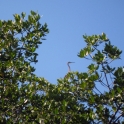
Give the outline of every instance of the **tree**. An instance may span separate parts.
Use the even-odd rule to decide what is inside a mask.
[[[112,45],[109,39],[107,38],[105,32],[100,35],[94,35],[90,36],[84,35],[83,38],[86,43],[86,47],[80,50],[78,57],[93,61],[88,67],[88,71],[79,73],[80,72],[71,72],[67,73],[66,77],[62,79],[58,79],[56,85],[50,83],[43,78],[37,77],[34,73],[35,69],[32,65],[32,63],[38,63],[37,57],[38,55],[36,51],[41,42],[49,31],[46,24],[42,25],[40,22],[40,16],[36,12],[32,11],[31,12],[27,19],[25,13],[21,13],[21,15],[15,14],[14,17],[14,21],[10,20],[6,21],[0,21],[0,84],[0,124],[23,124],[27,123],[32,124],[43,124],[41,123],[50,124],[101,124],[99,123],[108,124],[117,124],[124,123],[124,92],[123,94],[124,86],[124,71],[122,67],[112,67],[111,64],[114,60],[120,59],[121,52],[116,46]],[[98,83],[103,87],[104,91],[99,90]],[[99,45],[104,44],[103,50]]]
[[[42,25],[39,20],[40,20],[40,18],[39,14],[38,14],[33,11],[32,10],[30,15],[28,15],[27,21],[25,18],[25,13],[21,13],[21,15],[15,14],[14,17],[14,21],[10,20],[6,21],[0,21],[0,75],[0,123],[8,123],[6,124],[15,123],[27,123],[32,122],[39,123],[39,121],[41,117],[41,112],[40,108],[41,108],[39,100],[41,100],[43,96],[38,95],[38,91],[43,85],[47,84],[45,80],[41,78],[39,78],[34,74],[35,68],[30,64],[33,63],[37,63],[37,58],[38,54],[36,52],[37,47],[43,42],[39,41],[44,38],[44,37],[49,31],[47,27],[47,24]]]
[[[92,61],[92,62],[88,67],[88,72],[81,72],[83,73],[75,72],[69,72],[64,79],[60,79],[58,80],[58,84],[54,87],[50,88],[46,95],[46,101],[45,107],[49,109],[46,110],[46,117],[45,122],[48,123],[60,123],[64,124],[66,123],[75,124],[73,123],[80,124],[101,124],[99,123],[108,124],[117,124],[124,123],[124,99],[123,95],[124,95],[123,91],[124,87],[123,85],[124,81],[124,71],[122,67],[111,67],[111,63],[116,60],[119,59],[122,52],[116,46],[112,45],[111,44],[110,40],[107,38],[105,33],[102,33],[102,35],[94,35],[90,36],[84,35],[83,37],[87,45],[84,49],[80,50],[79,54],[77,55],[81,58],[84,58]],[[104,90],[103,92],[99,90],[98,84],[101,84],[101,86]],[[102,44],[104,44],[104,48],[102,49],[98,47]]]

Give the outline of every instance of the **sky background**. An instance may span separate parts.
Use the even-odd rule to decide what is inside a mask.
[[[42,16],[41,21],[42,24],[47,23],[49,28],[50,32],[46,37],[46,39],[43,43],[38,50],[39,55],[38,58],[38,62],[35,66],[37,75],[43,77],[52,83],[57,83],[57,79],[62,78],[66,75],[68,71],[67,62],[70,61],[76,62],[71,65],[71,70],[74,71],[84,72],[87,71],[87,67],[90,61],[83,59],[79,58],[77,55],[81,49],[85,47],[86,45],[82,36],[82,35],[87,34],[87,35],[100,34],[103,32],[107,34],[107,36],[113,44],[119,48],[123,51],[124,47],[124,0],[86,0],[19,0],[4,0],[0,2],[0,19],[2,20],[13,19],[13,14],[18,13],[16,14],[21,14],[21,12],[25,12],[28,16],[31,10],[38,12]],[[114,63],[114,66],[124,66],[124,52],[121,57],[122,59]]]

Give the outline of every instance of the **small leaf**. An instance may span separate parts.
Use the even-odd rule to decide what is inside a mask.
[[[2,21],[0,19],[0,29],[2,26]]]

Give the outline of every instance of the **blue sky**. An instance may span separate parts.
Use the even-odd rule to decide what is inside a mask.
[[[58,78],[62,78],[66,75],[68,71],[67,64],[68,61],[73,61],[76,63],[71,65],[71,70],[76,71],[83,72],[87,70],[87,67],[90,62],[84,59],[77,58],[77,55],[80,50],[85,47],[85,43],[81,35],[88,34],[86,35],[99,34],[105,32],[112,43],[118,47],[123,51],[124,43],[124,1],[122,0],[116,1],[118,0],[102,0],[104,1],[96,0],[29,0],[20,0],[22,1],[16,0],[4,0],[0,2],[0,19],[2,20],[13,19],[13,14],[19,14],[24,11],[28,15],[31,10],[36,11],[42,16],[41,21],[42,24],[46,22],[50,31],[50,32],[46,37],[47,40],[43,41],[43,43],[38,50],[39,56],[38,58],[39,62],[35,65],[36,69],[36,75],[43,77],[52,83],[56,83]],[[122,55],[122,60],[115,62],[115,66],[122,66],[124,62],[124,52]]]

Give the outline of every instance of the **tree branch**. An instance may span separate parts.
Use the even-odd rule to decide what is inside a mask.
[[[112,121],[115,117],[120,108],[122,104],[120,104],[117,109],[115,113],[109,122],[109,124],[111,124]],[[118,117],[114,122],[116,122],[122,115]]]
[[[107,88],[108,86],[109,90],[111,90],[110,86],[108,82],[107,76],[105,71],[103,70],[105,77],[107,84]],[[102,69],[103,67],[103,62],[102,64]]]

